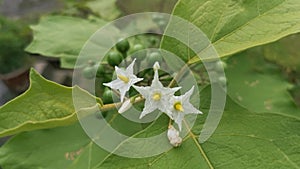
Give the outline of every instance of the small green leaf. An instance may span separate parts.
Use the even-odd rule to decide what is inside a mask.
[[[173,11],[173,15],[181,17],[187,20],[201,29],[206,35],[221,57],[230,55],[249,48],[275,41],[283,37],[300,31],[300,21],[299,17],[300,13],[300,0],[275,0],[269,1],[253,0],[249,1],[225,0],[179,0]],[[164,37],[162,43],[162,48],[175,53],[187,61],[193,57],[192,63],[200,59],[184,45],[172,38]],[[178,27],[176,31],[181,32],[185,32],[187,31],[186,27]],[[199,39],[199,45],[201,45],[201,39]],[[192,33],[188,36],[194,36]],[[201,52],[197,55],[201,56]],[[189,56],[190,53],[194,55]],[[170,25],[176,25],[175,23]]]
[[[34,38],[32,42],[26,49],[27,52],[33,53],[40,54],[44,56],[55,57],[61,58],[62,62],[60,67],[67,68],[73,68],[76,62],[76,60],[83,46],[93,33],[107,23],[99,19],[93,21],[77,18],[65,16],[45,16],[40,20],[39,24],[31,27],[34,33]]]
[[[73,105],[72,95],[72,91],[83,99],[85,105],[93,106],[91,100],[96,99],[81,89],[77,87],[72,88],[63,86],[47,80],[40,76],[36,71],[32,69],[30,73],[30,86],[28,90],[23,94],[11,101],[1,107],[0,108],[0,121],[1,125],[0,130],[0,136],[5,136],[15,134],[24,131],[28,131],[40,129],[45,128],[52,128],[54,127],[68,125],[77,121],[76,114]]]

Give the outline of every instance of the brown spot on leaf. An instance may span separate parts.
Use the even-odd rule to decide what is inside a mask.
[[[70,152],[66,152],[65,155],[65,159],[67,160],[71,160],[71,161],[75,160],[76,156],[77,157],[82,153],[83,149],[83,148],[78,149],[80,150]]]
[[[272,100],[266,100],[265,102],[264,100],[264,105],[267,110],[271,110],[272,108]]]
[[[256,80],[252,82],[246,81],[245,80],[245,84],[251,87],[253,87],[257,85],[258,83],[259,85],[259,80]]]

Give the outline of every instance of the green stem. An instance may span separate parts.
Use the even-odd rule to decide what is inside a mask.
[[[127,52],[123,53],[122,54],[124,61],[125,65],[127,65],[127,59],[126,61],[127,56]]]
[[[100,111],[104,112],[107,111],[111,110],[112,109],[119,108],[122,104],[122,102],[117,102],[119,103],[113,103],[102,105],[104,106],[99,105]],[[137,96],[132,96],[134,97],[130,98],[132,100],[132,104],[138,103],[143,101],[145,99],[141,96],[139,95],[135,95]]]
[[[183,121],[185,125],[189,132],[189,134],[192,138],[200,152],[207,163],[210,169],[214,169],[214,168],[207,156],[202,147],[197,140],[196,136],[192,133],[191,128],[190,128],[184,118]]]

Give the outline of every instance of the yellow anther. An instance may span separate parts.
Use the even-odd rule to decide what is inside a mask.
[[[152,95],[152,99],[155,101],[159,101],[161,98],[161,94],[159,93],[155,93]]]
[[[182,105],[181,102],[176,102],[174,105],[174,109],[178,111],[183,112],[184,110]]]
[[[125,76],[121,75],[117,75],[119,76],[117,77],[125,83],[128,83],[129,82],[129,78]]]

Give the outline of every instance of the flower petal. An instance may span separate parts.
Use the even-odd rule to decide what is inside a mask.
[[[151,87],[158,88],[163,88],[163,86],[161,82],[159,80],[158,71],[156,70],[154,75],[154,79],[152,81]]]
[[[129,91],[130,87],[132,86],[128,84],[125,84],[127,85],[123,85],[120,89],[119,87],[120,96],[120,100],[122,103],[124,99],[127,91]]]
[[[133,85],[134,88],[145,98],[146,98],[150,95],[149,90],[150,92],[150,87],[141,87]]]
[[[130,65],[126,68],[126,72],[129,74],[133,74],[133,69],[136,59],[137,58],[135,58]]]
[[[175,124],[176,122],[180,131],[182,130],[182,122],[184,118],[184,114],[182,113],[178,113],[177,118],[175,118]]]
[[[140,118],[139,116],[140,119],[144,117],[146,115],[152,112],[156,109],[157,109],[157,107],[153,105],[152,105],[150,101],[146,100],[145,103],[145,105],[142,112],[141,113]]]
[[[173,88],[165,88],[168,90],[163,90],[165,95],[175,95],[173,94],[182,88],[180,87],[175,87]]]
[[[130,77],[130,79],[132,79],[130,83],[132,85],[143,80],[143,78],[137,78],[135,75],[134,77]]]
[[[184,102],[188,101],[189,103],[190,98],[193,93],[194,89],[194,86],[191,86],[193,87],[182,96],[182,101]]]
[[[118,79],[115,80],[108,83],[103,83],[103,85],[109,87],[113,89],[119,89],[120,87],[121,86],[125,83]]]
[[[185,110],[185,114],[203,114],[200,110],[196,109],[191,103],[185,103],[183,104],[188,105],[184,108]]]
[[[116,66],[115,67],[115,71],[118,77],[118,75],[120,75],[124,76],[128,76],[126,72],[127,71],[125,71],[122,69]]]

